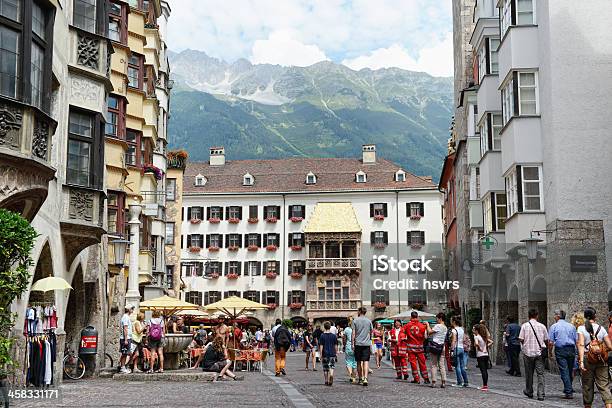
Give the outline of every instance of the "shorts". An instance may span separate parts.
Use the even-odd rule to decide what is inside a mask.
[[[378,350],[382,350],[383,348],[383,344],[381,343],[375,343],[376,349]]]
[[[323,369],[324,371],[328,371],[331,369],[335,369],[335,366],[337,358],[335,356],[333,357],[323,357],[322,360]]]
[[[355,345],[354,356],[355,354],[355,360],[359,362],[365,362],[370,360],[371,349],[370,345],[366,346]]]
[[[127,344],[123,339],[120,339],[120,353],[123,355],[131,355],[132,353],[132,340],[130,339],[127,340]]]
[[[130,354],[133,354],[138,348],[139,344],[132,341],[131,340],[130,349]]]
[[[344,358],[345,356],[345,363],[347,368],[355,369],[357,368],[357,364],[355,359],[355,355],[352,349],[347,349],[346,348]]]
[[[204,368],[203,371],[208,372],[214,372],[218,373],[222,371],[222,370],[225,366],[227,364],[226,361],[218,361],[220,362],[216,362],[209,367],[208,368]]]
[[[163,347],[163,339],[159,340],[155,340],[149,339],[148,341],[148,345],[151,350],[157,349]]]
[[[309,346],[305,345],[303,351],[306,353],[310,353],[312,352],[312,348]]]

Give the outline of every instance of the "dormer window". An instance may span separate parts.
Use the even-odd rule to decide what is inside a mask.
[[[306,177],[306,184],[316,184],[316,177],[314,173],[310,172],[309,172]]]
[[[404,182],[406,179],[406,174],[403,170],[399,169],[395,174],[395,181],[398,182]]]
[[[250,173],[246,173],[243,177],[243,185],[246,186],[250,186],[254,184],[254,178]]]
[[[195,177],[195,183],[194,181],[195,186],[203,186],[206,184],[207,180],[203,175],[199,174]]]
[[[365,183],[367,178],[366,173],[362,171],[360,171],[356,173],[356,182],[359,183]]]

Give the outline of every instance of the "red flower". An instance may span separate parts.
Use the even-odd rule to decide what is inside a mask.
[[[240,220],[239,218],[229,218],[228,221],[229,223],[233,224],[237,224],[241,221]]]
[[[254,217],[250,218],[248,218],[248,223],[249,223],[253,224],[258,222],[258,218]]]
[[[291,217],[290,220],[292,222],[297,223],[303,221],[303,217]]]
[[[196,218],[192,218],[190,221],[191,224],[200,224],[201,222],[201,220]]]
[[[215,272],[213,273],[212,273],[208,276],[212,279],[218,279],[220,275],[218,275],[220,274]]]
[[[238,279],[239,275],[235,273],[230,273],[226,276],[228,280],[229,279],[234,280]]]
[[[260,248],[256,245],[249,245],[247,248],[248,251],[256,251]]]
[[[275,272],[266,272],[266,278],[271,279],[275,279],[277,277],[277,273]]]
[[[238,251],[239,249],[239,247],[237,246],[229,246],[228,249],[230,251]]]
[[[384,310],[386,308],[386,304],[387,303],[378,301],[379,302],[375,302],[373,306],[374,306],[375,309],[380,310]]]
[[[291,248],[293,251],[300,251],[302,250],[302,246],[300,245],[292,245]]]
[[[190,252],[193,253],[197,253],[201,251],[201,248],[197,246],[191,246],[189,249]]]
[[[289,275],[293,278],[296,279],[301,279],[303,276],[303,274],[299,272],[293,272]]]
[[[210,246],[209,248],[208,246],[208,251],[211,252],[217,252],[219,251],[219,247],[215,246]]]
[[[271,217],[266,217],[266,222],[271,223],[276,223],[278,220],[278,218],[273,216]]]
[[[212,217],[208,219],[208,222],[213,224],[217,224],[220,223],[220,219],[218,218],[214,218]]]
[[[275,245],[267,245],[266,248],[266,250],[271,251],[275,251],[279,248]]]
[[[411,215],[410,218],[412,220],[419,220],[423,217],[421,215],[417,214],[415,215]]]
[[[412,244],[409,246],[413,249],[418,249],[422,248],[422,245],[420,244]]]
[[[301,303],[291,303],[289,306],[290,309],[293,310],[298,310],[302,308],[303,306],[303,304]]]
[[[385,219],[384,215],[382,215],[378,214],[380,215],[375,215],[373,218],[375,219],[373,220],[380,221]]]
[[[277,304],[275,303],[269,303],[267,304],[268,308],[268,309],[273,310],[277,308]]]
[[[382,243],[375,243],[374,246],[375,249],[384,249],[386,246],[386,244]]]

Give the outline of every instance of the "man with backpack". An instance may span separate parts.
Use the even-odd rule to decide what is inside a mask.
[[[281,320],[277,318],[274,333],[275,359],[275,375],[278,376],[282,375],[286,375],[285,368],[285,361],[287,350],[289,350],[291,343],[291,334],[288,328],[284,325],[283,325]]]
[[[610,391],[610,381],[608,375],[608,366],[607,361],[608,355],[608,351],[612,349],[612,344],[606,330],[596,323],[596,312],[592,307],[587,307],[584,312],[585,324],[580,326],[577,331],[578,337],[577,345],[578,351],[578,359],[579,367],[582,373],[582,381],[583,403],[585,408],[591,408],[594,398],[594,386],[597,386],[603,400],[606,408],[612,408],[612,394]]]
[[[522,325],[519,335],[519,340],[522,345],[523,356],[525,369],[525,380],[526,386],[523,392],[528,398],[533,398],[533,382],[534,370],[537,375],[537,398],[540,402],[544,400],[544,368],[545,370],[544,362],[548,357],[547,343],[549,339],[547,329],[543,324],[537,321],[539,314],[536,309],[530,309],[528,312],[529,321]]]

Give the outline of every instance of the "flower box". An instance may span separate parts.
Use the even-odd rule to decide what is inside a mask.
[[[374,220],[379,221],[381,221],[385,219],[385,216],[383,215],[374,215]]]
[[[277,217],[266,217],[266,222],[271,223],[277,223],[278,219]]]
[[[266,272],[266,278],[271,279],[275,279],[277,277],[277,273],[275,272]]]
[[[412,220],[419,220],[423,217],[422,216],[417,214],[418,215],[411,215],[410,218]]]
[[[208,222],[213,224],[217,224],[220,223],[220,218],[212,218],[212,217],[208,219]]]
[[[303,306],[303,304],[301,303],[291,303],[289,306],[290,309],[293,310],[300,310]]]
[[[220,273],[218,273],[214,272],[216,273],[211,273],[209,276],[208,274],[209,278],[214,279],[218,279],[220,275],[218,274]]]
[[[201,220],[196,218],[194,218],[190,220],[190,223],[193,224],[200,224],[201,222]]]
[[[420,244],[412,244],[409,246],[413,249],[421,249],[422,247],[422,245]]]
[[[290,220],[292,222],[297,223],[303,221],[303,217],[291,217]]]
[[[386,244],[382,243],[377,243],[372,246],[376,249],[382,249],[386,248]]]
[[[232,251],[234,252],[239,250],[239,247],[237,246],[229,246],[228,249],[228,251]]]
[[[384,311],[386,308],[386,303],[384,302],[375,302],[373,306],[376,311]]]
[[[301,251],[303,247],[300,245],[292,245],[291,248],[294,251]]]
[[[241,221],[240,220],[239,218],[229,218],[228,221],[229,223],[233,224],[237,224]]]
[[[266,248],[267,251],[275,251],[279,248],[275,245],[267,245]]]
[[[201,250],[201,248],[196,246],[193,246],[189,247],[189,252],[194,253],[199,253]]]
[[[153,165],[149,164],[145,164],[142,170],[143,174],[150,173],[154,175],[155,179],[159,181],[163,178],[163,171],[157,167]]]
[[[278,305],[275,303],[268,303],[267,306],[269,310],[274,310],[276,309]]]
[[[238,279],[239,275],[235,273],[230,273],[226,276],[228,280],[229,279],[234,280]]]
[[[220,248],[216,246],[210,246],[209,248],[208,246],[208,251],[211,252],[218,252]]]
[[[301,279],[303,276],[303,274],[299,272],[293,272],[290,274],[291,278],[297,279]]]
[[[260,248],[256,245],[249,245],[247,248],[248,251],[254,252],[258,250]]]
[[[253,224],[258,223],[259,219],[258,221],[258,218],[248,218],[248,223]]]

